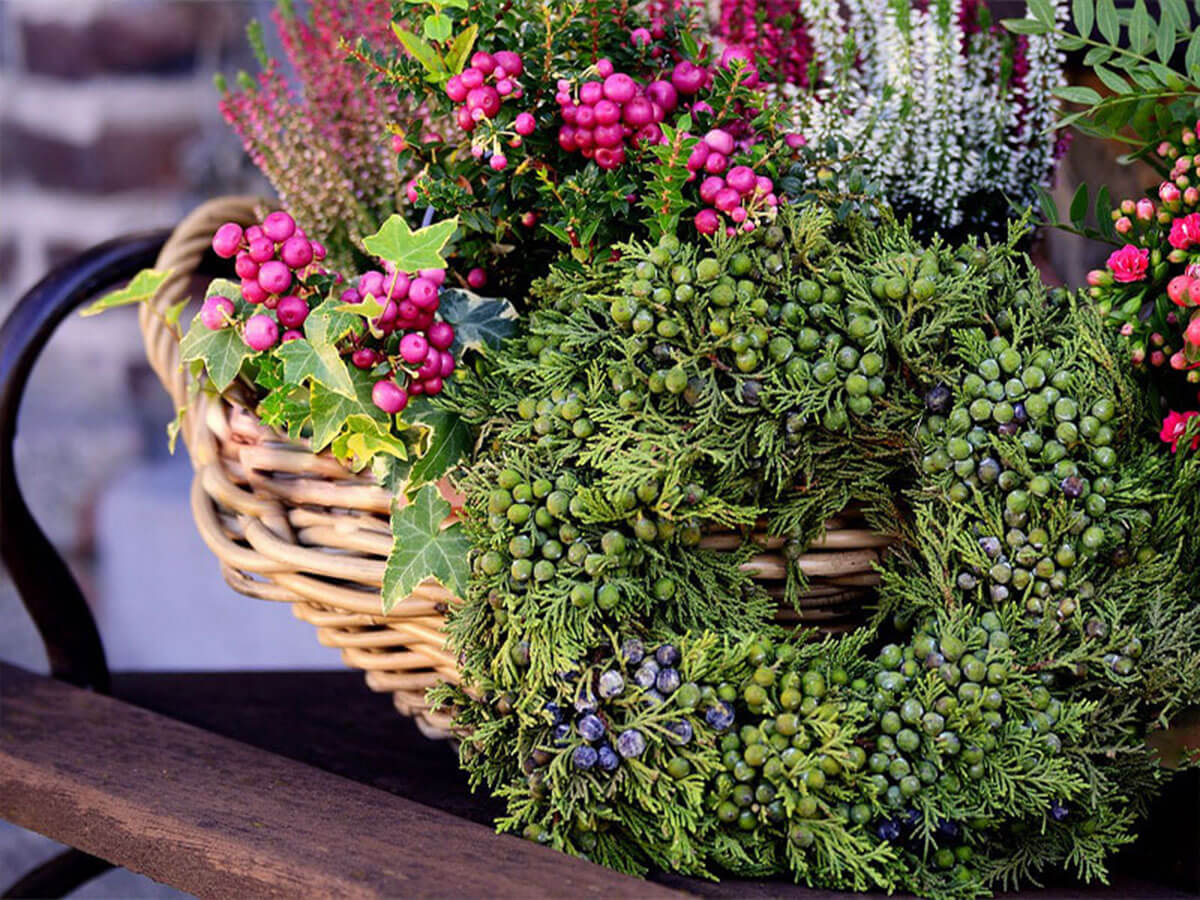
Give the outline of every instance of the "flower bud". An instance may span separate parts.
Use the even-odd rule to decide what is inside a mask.
[[[1154,203],[1147,198],[1141,198],[1136,205],[1136,214],[1139,221],[1148,222],[1154,218],[1155,208]]]
[[[1129,233],[1132,229],[1132,222],[1128,216],[1122,216],[1116,220],[1114,228],[1117,232],[1124,235]]]

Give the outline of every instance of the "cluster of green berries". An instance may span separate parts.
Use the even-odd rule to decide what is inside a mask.
[[[872,814],[866,805],[848,803],[851,782],[866,764],[866,753],[846,736],[842,699],[848,691],[849,678],[844,669],[813,666],[800,670],[794,666],[792,648],[760,642],[751,649],[750,663],[755,667],[744,686],[723,683],[716,687],[717,706],[708,707],[707,723],[726,726],[719,743],[723,770],[713,778],[707,804],[719,821],[734,831],[753,832],[764,828],[786,836],[800,851],[811,847],[816,839],[813,820],[835,818],[846,824],[866,825]],[[733,704],[741,711],[742,727],[733,728]]]
[[[538,439],[569,435],[584,441],[595,433],[594,423],[586,416],[585,389],[581,386],[575,386],[569,389],[553,389],[547,397],[538,398],[530,396],[522,397],[518,403],[517,412],[519,419],[530,422],[534,434]],[[541,353],[554,349],[543,336],[533,335],[526,340],[531,353]]]

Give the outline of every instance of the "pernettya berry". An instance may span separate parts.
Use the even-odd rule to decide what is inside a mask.
[[[398,413],[406,407],[409,399],[408,393],[389,378],[376,382],[372,389],[372,401],[380,409],[390,415]]]
[[[227,326],[235,311],[234,303],[229,298],[218,295],[213,295],[205,299],[200,314],[201,321],[209,330],[219,330]]]
[[[279,330],[276,321],[268,315],[260,313],[250,317],[246,322],[243,335],[244,343],[253,350],[261,352],[271,348],[279,341]]]

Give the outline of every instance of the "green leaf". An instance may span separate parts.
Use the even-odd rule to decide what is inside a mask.
[[[1092,47],[1084,57],[1084,65],[1090,67],[1107,61],[1113,55],[1113,49],[1109,47],[1101,47]]]
[[[124,288],[107,294],[81,310],[80,315],[86,317],[96,315],[113,308],[144,302],[151,299],[170,276],[172,271],[141,270]]]
[[[1152,22],[1145,6],[1144,0],[1137,0],[1130,14],[1129,25],[1129,35],[1132,48],[1139,53],[1143,52],[1150,38],[1152,27]]]
[[[384,613],[388,613],[423,581],[431,578],[456,595],[464,596],[469,576],[467,560],[471,545],[460,524],[443,527],[451,511],[450,505],[440,495],[436,486],[427,483],[412,499],[407,506],[393,508],[391,521],[394,544],[386,565],[382,593]]]
[[[446,69],[439,55],[426,41],[403,28],[398,22],[393,22],[393,30],[397,37],[408,52],[431,74],[444,73]]]
[[[174,455],[179,435],[182,429],[184,415],[185,415],[188,407],[184,406],[178,409],[174,418],[167,424],[166,428],[168,440],[168,449],[170,454]]]
[[[1134,90],[1129,83],[1121,76],[1104,66],[1100,65],[1094,68],[1094,72],[1103,84],[1111,91],[1117,94],[1126,94],[1130,93]]]
[[[458,226],[458,216],[442,221],[413,232],[401,214],[392,214],[377,233],[363,239],[364,249],[373,256],[392,262],[398,270],[405,272],[415,272],[421,269],[445,268],[446,263],[442,253]]]
[[[1072,0],[1072,16],[1078,35],[1085,38],[1089,36],[1093,28],[1095,11],[1093,0]]]
[[[1047,223],[1053,225],[1059,223],[1059,216],[1057,205],[1052,196],[1044,189],[1039,185],[1035,187],[1035,192],[1040,208]]]
[[[1194,82],[1200,83],[1200,28],[1192,34],[1188,43],[1185,54],[1185,70],[1188,78]]]
[[[1114,45],[1119,44],[1120,26],[1113,0],[1097,0],[1096,11],[1097,24],[1101,33],[1109,44]]]
[[[1068,102],[1086,106],[1094,106],[1102,101],[1102,97],[1098,92],[1091,88],[1083,86],[1061,86],[1052,91],[1056,96]]]
[[[184,298],[184,299],[168,307],[163,316],[164,321],[169,325],[173,327],[178,326],[179,321],[182,314],[190,302],[190,298]]]
[[[1087,183],[1081,183],[1077,189],[1072,199],[1069,209],[1069,219],[1076,228],[1081,228],[1088,212],[1089,198],[1089,189]]]
[[[387,454],[401,460],[407,459],[409,454],[407,448],[402,441],[390,432],[390,426],[382,426],[369,415],[352,415],[347,418],[345,430],[331,443],[331,450],[335,456],[345,461],[358,463],[353,468],[357,471],[371,462],[376,455]]]
[[[1176,41],[1176,28],[1169,15],[1163,14],[1160,20],[1155,37],[1155,51],[1158,58],[1162,63],[1168,63],[1173,55]]]
[[[255,353],[245,343],[237,329],[228,327],[213,331],[204,326],[197,315],[180,344],[181,360],[185,362],[195,361],[203,364],[204,369],[216,390],[220,392],[228,388],[238,374],[244,361]]]
[[[460,74],[465,67],[466,62],[471,55],[478,33],[478,25],[472,24],[457,35],[445,59],[446,68],[453,74]]]
[[[284,384],[273,389],[261,400],[256,408],[256,413],[262,422],[271,427],[285,430],[291,439],[299,439],[310,418],[310,406],[308,392],[301,386],[290,384]]]
[[[361,317],[368,320],[378,318],[384,311],[384,306],[373,295],[367,295],[359,304],[340,304],[333,307],[333,311]]]
[[[1160,5],[1164,18],[1169,19],[1177,31],[1185,31],[1189,29],[1191,19],[1185,0],[1161,0]]]
[[[1151,63],[1149,69],[1162,85],[1173,91],[1182,91],[1186,88],[1186,84],[1179,74],[1167,66],[1157,63]]]
[[[1054,9],[1049,0],[1027,0],[1027,8],[1029,13],[1034,19],[1052,29],[1055,22]]]
[[[1105,237],[1110,239],[1114,238],[1116,233],[1113,221],[1108,213],[1113,207],[1110,190],[1107,185],[1102,185],[1098,192],[1095,205],[1099,230]]]
[[[364,373],[353,376],[356,397],[351,398],[330,390],[324,385],[318,382],[311,385],[310,405],[312,424],[312,448],[314,452],[319,452],[329,445],[345,428],[350,416],[365,415],[384,425],[390,426],[390,417],[376,406],[371,400],[372,380]]]
[[[1059,38],[1058,45],[1058,49],[1067,52],[1074,52],[1082,49],[1089,44],[1084,39],[1070,35]]]
[[[423,25],[423,35],[430,40],[440,42],[445,41],[451,36],[453,24],[450,18],[443,14],[435,14],[425,18]]]
[[[333,345],[325,343],[315,343],[306,338],[290,341],[278,347],[275,352],[284,363],[284,378],[289,383],[299,385],[309,380],[321,383],[330,390],[349,398],[355,398],[354,388],[346,365]]]
[[[411,496],[417,489],[440,478],[461,459],[465,457],[472,445],[473,436],[470,428],[458,414],[433,407],[420,419],[420,424],[430,431],[427,450],[413,463],[407,493]]]
[[[1033,19],[1020,19],[1010,18],[1001,21],[1001,25],[1009,31],[1016,34],[1033,35],[1039,35],[1048,33],[1049,27],[1044,24]]]
[[[480,297],[469,291],[456,288],[442,291],[439,309],[441,317],[455,328],[455,348],[480,350],[486,347],[496,348],[501,341],[515,333],[519,314],[507,300]]]

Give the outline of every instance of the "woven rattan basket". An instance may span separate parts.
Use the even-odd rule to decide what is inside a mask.
[[[248,408],[254,401],[235,387],[219,398],[189,389],[189,375],[180,364],[178,339],[161,314],[194,290],[194,276],[215,229],[226,220],[251,225],[263,203],[255,198],[219,198],[198,208],[180,224],[162,250],[156,267],[175,273],[140,317],[149,361],[178,408],[187,408],[181,432],[195,469],[190,502],[202,538],[219,560],[227,582],[247,596],[292,604],[295,615],[315,626],[320,643],[340,649],[345,664],[364,671],[371,690],[392,693],[396,707],[431,737],[449,737],[450,721],[427,706],[425,692],[440,680],[458,680],[455,657],[447,651],[441,625],[456,598],[431,580],[386,615],[381,614],[380,588],[392,539],[389,524],[390,493],[375,484],[369,474],[354,474],[328,454],[313,454],[303,442],[293,441],[262,425]],[[781,556],[782,539],[757,536],[763,552],[747,563],[748,572],[774,594],[780,597],[788,565],[798,565],[809,577],[811,586],[798,610],[780,608],[777,619],[837,632],[856,626],[879,578],[872,569],[891,540],[867,529],[853,510],[827,523],[826,536],[792,564]],[[722,551],[741,546],[741,535],[714,533],[703,538],[703,546]]]

